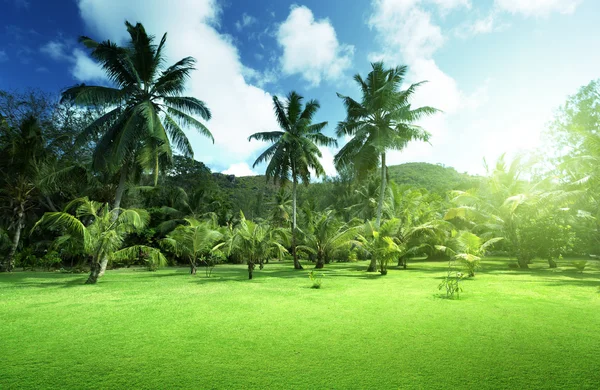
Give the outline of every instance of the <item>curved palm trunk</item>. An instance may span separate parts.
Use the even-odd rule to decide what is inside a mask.
[[[549,268],[557,268],[557,264],[555,260],[551,258],[548,258]]]
[[[317,258],[317,263],[316,261],[315,269],[320,269],[324,268],[324,265],[325,263],[323,258]]]
[[[15,232],[10,250],[6,258],[6,261],[4,267],[6,272],[11,272],[13,268],[13,264],[14,256],[18,247],[20,240],[21,232],[24,225],[25,207],[24,202],[20,202],[17,214],[17,222]]]
[[[127,161],[123,166],[121,170],[119,183],[117,188],[113,210],[114,210],[112,218],[113,222],[117,219],[120,213],[120,206],[125,189],[126,181],[128,173],[129,168],[129,164]],[[106,270],[108,262],[108,257],[104,256],[100,262],[100,268],[97,275],[96,279],[103,276]]]
[[[98,260],[94,257],[91,264],[90,274],[85,284],[96,284],[98,279],[101,275],[100,276],[101,267],[101,263],[97,261]]]
[[[377,209],[376,222],[376,227],[378,231],[381,224],[383,205],[386,187],[386,157],[384,152],[381,155],[382,164],[381,173],[381,184],[379,197]],[[377,272],[377,260],[375,256],[372,256],[367,272]]]
[[[293,195],[293,212],[292,235],[292,252],[294,264],[294,269],[300,270],[303,269],[302,265],[300,264],[297,256],[296,245],[296,240],[297,220],[296,216],[297,198],[297,180],[294,176],[293,183],[293,187],[292,191]]]
[[[154,187],[157,187],[158,183],[159,169],[159,163],[158,152],[155,157],[154,177]]]

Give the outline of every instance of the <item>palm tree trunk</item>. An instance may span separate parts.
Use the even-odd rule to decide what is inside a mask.
[[[14,256],[16,252],[18,245],[20,241],[21,232],[24,224],[25,208],[24,202],[20,202],[17,214],[17,222],[14,236],[13,237],[12,244],[8,254],[6,258],[5,266],[4,267],[7,272],[11,272],[13,268],[13,264]]]
[[[158,183],[159,167],[159,165],[158,152],[155,157],[154,177],[154,187],[157,187]]]
[[[119,209],[121,204],[123,194],[125,190],[126,181],[128,173],[128,167],[129,163],[126,161],[121,170],[119,183],[117,189],[113,208],[115,211],[113,218],[113,220],[117,220],[116,219],[120,213]]]
[[[92,259],[91,270],[90,274],[85,284],[96,284],[98,279],[101,275],[100,276],[101,267],[101,263],[98,262],[95,257]]]
[[[302,265],[299,263],[297,255],[296,246],[296,240],[297,220],[296,216],[297,202],[297,180],[294,176],[293,183],[292,193],[293,197],[293,206],[292,241],[292,252],[294,264],[294,269],[300,270],[303,269]]]
[[[317,261],[315,267],[315,269],[320,269],[324,268],[324,262],[325,264],[324,257],[322,255],[318,255],[317,257]]]
[[[125,190],[126,181],[128,173],[128,169],[129,163],[126,161],[121,170],[119,183],[117,189],[116,193],[112,219],[114,221],[117,219],[120,213],[120,207],[122,199],[123,194]],[[104,275],[107,267],[108,261],[108,257],[104,255],[100,263],[100,268],[96,277],[96,279]]]
[[[549,257],[548,259],[549,267],[550,268],[557,268],[557,264],[555,260]]]
[[[381,155],[382,164],[381,171],[381,184],[376,217],[376,229],[379,230],[381,223],[383,207],[383,203],[385,195],[386,185],[386,157],[384,152]],[[372,256],[367,272],[377,272],[377,260],[375,256]]]

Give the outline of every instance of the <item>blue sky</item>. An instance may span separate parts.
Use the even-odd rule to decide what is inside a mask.
[[[293,90],[322,103],[317,120],[330,121],[326,133],[333,135],[336,122],[344,118],[344,109],[335,92],[360,97],[351,77],[356,73],[367,74],[372,60],[383,60],[387,65],[407,64],[410,70],[406,82],[429,81],[415,97],[414,105],[433,105],[445,112],[421,122],[433,135],[431,145],[414,143],[387,158],[390,164],[412,161],[440,163],[473,173],[483,172],[482,158],[494,161],[503,151],[512,154],[539,146],[542,132],[555,109],[581,86],[600,76],[599,24],[600,2],[589,0],[326,0],[289,1],[277,0],[181,0],[169,2],[157,0],[0,0],[0,89],[38,88],[55,93],[75,83],[106,83],[103,73],[77,42],[78,35],[121,41],[125,38],[124,20],[140,21],[156,36],[168,31],[168,55],[171,63],[189,54],[198,60],[197,69],[190,80],[189,94],[204,100],[213,111],[213,119],[207,124],[215,136],[215,145],[190,132],[196,159],[206,162],[212,169],[240,175],[264,172],[264,167],[251,168],[253,160],[265,146],[245,139],[254,132],[277,129],[271,107],[272,95],[284,95]],[[323,149],[323,164],[329,174],[334,174],[332,159],[336,149]]]

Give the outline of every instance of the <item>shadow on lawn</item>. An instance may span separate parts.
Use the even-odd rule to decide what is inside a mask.
[[[29,287],[46,288],[55,288],[59,287],[66,288],[70,288],[84,285],[88,275],[86,274],[75,275],[71,274],[51,273],[22,273],[17,273],[5,274],[5,278],[2,282],[11,283],[10,288],[25,288]],[[37,281],[39,280],[47,280],[45,281]]]

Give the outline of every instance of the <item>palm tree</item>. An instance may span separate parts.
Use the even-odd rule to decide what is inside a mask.
[[[198,260],[211,255],[212,250],[215,245],[223,236],[211,223],[191,218],[185,218],[185,225],[181,225],[176,228],[161,241],[161,245],[174,251],[177,255],[188,259],[190,263],[190,273],[196,275],[197,264]],[[205,258],[204,260],[207,266],[207,276],[209,276],[208,270],[210,261]]]
[[[409,142],[414,140],[429,141],[430,134],[422,128],[413,123],[423,118],[435,114],[439,110],[427,106],[413,109],[409,102],[416,89],[425,82],[414,83],[406,90],[400,90],[408,67],[404,66],[386,69],[381,61],[371,64],[372,70],[365,80],[358,74],[354,76],[354,80],[359,84],[362,92],[362,100],[358,102],[350,97],[338,94],[343,101],[347,112],[347,118],[338,124],[336,132],[338,137],[349,136],[353,138],[335,155],[335,163],[337,168],[352,165],[361,176],[368,172],[375,170],[381,162],[381,179],[376,218],[376,228],[380,227],[386,184],[386,151],[391,150],[403,150]],[[369,271],[375,271],[374,267],[369,266]]]
[[[13,267],[13,259],[21,239],[21,232],[24,227],[27,213],[34,205],[33,201],[37,191],[38,168],[40,163],[45,159],[47,154],[41,128],[37,119],[33,115],[25,117],[19,125],[14,127],[10,126],[0,114],[0,200],[2,200],[2,209],[6,208],[10,217],[10,226],[14,231],[11,245],[5,260],[4,265],[0,268],[10,272]]]
[[[468,231],[460,231],[450,242],[448,246],[437,245],[436,248],[444,252],[455,259],[461,261],[467,270],[469,277],[475,277],[475,272],[480,266],[481,257],[483,257],[490,246],[502,240],[502,237],[495,237],[485,241],[480,237]]]
[[[297,185],[300,180],[307,185],[310,181],[311,171],[318,177],[326,174],[319,160],[322,155],[318,146],[337,146],[337,140],[326,136],[321,132],[328,122],[312,123],[313,118],[320,106],[317,100],[309,100],[303,108],[303,97],[295,92],[290,92],[285,101],[281,102],[277,96],[273,97],[275,115],[281,130],[277,131],[255,133],[249,137],[249,142],[253,139],[273,143],[254,162],[253,167],[268,161],[265,175],[267,180],[272,179],[283,186],[291,180],[292,184],[292,251],[295,269],[302,269],[297,257],[296,249],[297,209]]]
[[[246,260],[249,279],[253,279],[253,272],[257,264],[261,270],[270,257],[282,257],[287,251],[280,241],[285,242],[285,230],[274,228],[266,224],[260,224],[246,219],[242,211],[240,214],[240,222],[231,236],[227,241],[215,246],[214,250],[220,250],[229,255],[233,253]]]
[[[90,124],[79,136],[79,141],[89,141],[99,135],[93,158],[94,169],[121,172],[113,208],[118,212],[128,176],[135,164],[153,169],[155,186],[157,183],[159,171],[171,163],[173,147],[186,156],[193,157],[193,149],[182,127],[192,127],[214,142],[211,132],[194,115],[208,121],[212,116],[205,103],[193,97],[181,96],[185,89],[185,83],[194,69],[195,59],[191,57],[184,58],[169,67],[164,66],[164,52],[167,34],[163,35],[159,44],[155,45],[153,36],[149,35],[141,23],[134,25],[124,22],[131,38],[126,46],[121,47],[110,41],[97,42],[88,37],[82,36],[79,41],[91,50],[91,56],[100,63],[114,87],[80,85],[68,89],[62,93],[62,101],[71,101],[78,105],[108,107],[108,111]]]
[[[55,242],[59,246],[66,243],[74,244],[83,249],[83,253],[91,258],[91,272],[85,284],[95,284],[100,276],[101,269],[105,269],[107,265],[101,263],[116,260],[122,260],[138,258],[142,253],[150,263],[157,265],[166,265],[166,259],[158,249],[142,245],[122,248],[124,240],[128,234],[143,228],[149,223],[149,215],[147,211],[140,209],[122,210],[116,219],[114,218],[115,212],[109,208],[108,204],[91,201],[86,198],[80,198],[70,202],[62,212],[46,212],[33,228],[43,227],[61,233]],[[74,213],[70,212],[74,209]]]
[[[317,261],[315,267],[317,269],[323,268],[325,263],[329,263],[333,258],[337,252],[354,244],[360,244],[356,239],[362,226],[349,226],[340,222],[335,216],[333,211],[329,210],[314,218],[307,231],[304,245],[299,245],[297,250],[302,250],[316,255]]]

